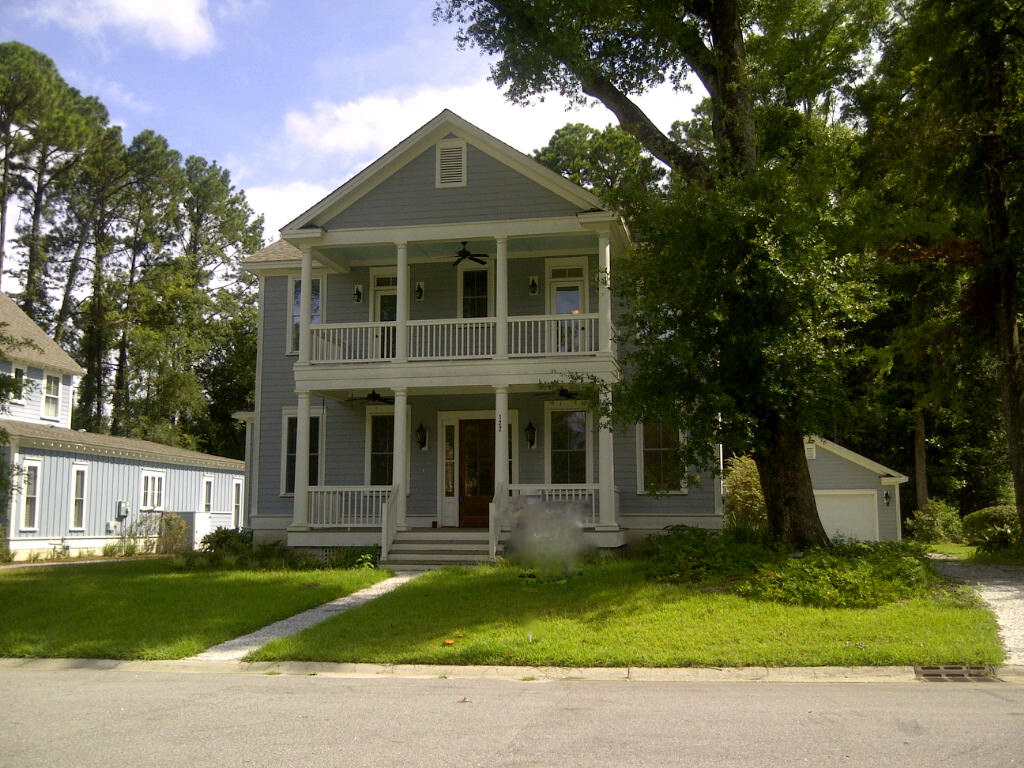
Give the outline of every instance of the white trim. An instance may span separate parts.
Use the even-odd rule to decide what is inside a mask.
[[[166,480],[166,470],[148,469],[141,469],[140,474],[140,502],[138,508],[138,512],[156,512],[165,510]],[[147,484],[147,480],[152,481]],[[154,483],[157,487],[153,487]]]
[[[650,495],[647,490],[645,470],[643,454],[644,450],[644,423],[637,422],[635,426],[636,467],[637,471],[636,484],[636,495]],[[658,491],[659,495],[688,495],[689,489],[686,484],[685,472],[680,478],[680,487]],[[682,434],[678,438],[682,440]]]
[[[259,305],[258,314],[257,343],[253,430],[251,436],[252,454],[245,457],[244,469],[247,483],[246,488],[250,495],[248,509],[250,524],[253,512],[258,513],[258,505],[261,456],[262,458],[261,439],[261,430],[263,406],[262,400],[264,365],[265,330],[264,326],[266,302],[266,279],[259,275],[258,298]]]
[[[282,426],[280,461],[279,496],[283,498],[293,498],[295,493],[286,491],[287,466],[288,454],[287,449],[288,427],[288,420],[293,417],[297,422],[298,412],[297,405],[281,408]],[[326,433],[326,407],[322,402],[319,408],[310,405],[310,418],[319,418],[318,433],[318,485],[324,485]]]
[[[551,477],[551,449],[552,445],[551,436],[551,414],[555,411],[583,411],[586,415],[586,473],[585,484],[593,484],[593,463],[594,459],[593,442],[593,415],[583,402],[571,400],[549,400],[544,402],[544,430],[543,435],[537,437],[544,442],[544,470],[545,484],[553,485]]]
[[[18,466],[21,477],[18,489],[19,500],[18,507],[18,527],[19,531],[35,532],[39,530],[40,516],[40,489],[42,478],[42,458],[30,458],[22,457]],[[27,497],[25,490],[25,476],[29,467],[34,468],[36,478],[35,485],[34,506],[32,525],[26,525],[25,514],[25,504]]]
[[[494,260],[489,260],[486,264],[481,265],[465,260],[457,266],[457,317],[463,319],[464,279],[465,272],[484,271],[487,275],[487,318],[495,317],[495,267]]]
[[[394,404],[369,404],[365,405],[364,420],[364,485],[371,486],[371,459],[370,454],[372,430],[372,416],[379,415],[393,415],[395,408]],[[411,463],[412,445],[414,441],[412,434],[412,404],[407,402],[406,406],[408,433],[406,437],[408,449],[406,453],[406,468],[404,485],[407,497],[411,492]],[[392,484],[394,484],[394,460],[393,462]],[[392,457],[394,457],[395,446],[392,446]]]
[[[88,464],[83,462],[72,462],[72,468],[70,490],[70,495],[71,501],[69,513],[69,531],[84,531],[87,527],[86,523],[88,512]],[[76,484],[77,476],[79,472],[83,473],[82,504],[82,518],[81,525],[75,526],[75,505],[77,497],[76,492]]]
[[[435,149],[435,188],[440,189],[465,187],[467,185],[468,171],[467,167],[468,159],[467,140],[460,138],[453,139],[443,139],[437,142]],[[454,159],[458,164],[455,168],[458,178],[454,180],[443,180],[442,175],[442,155],[447,155],[449,164]]]
[[[294,286],[301,283],[301,275],[289,274],[287,286],[286,336],[285,355],[298,355],[298,348],[292,348],[293,340],[294,317],[293,312]],[[320,321],[311,320],[311,325],[325,323],[327,275],[326,271],[318,270],[312,274],[312,281],[320,281],[319,295],[320,303]]]

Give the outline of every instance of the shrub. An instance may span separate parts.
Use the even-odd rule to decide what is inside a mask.
[[[1006,548],[997,545],[1001,542],[1005,542],[1006,547],[1021,538],[1021,530],[1020,521],[1015,507],[1011,505],[1001,505],[982,509],[965,516],[962,523],[963,533],[967,543],[978,547]]]
[[[327,567],[331,568],[344,569],[376,568],[380,555],[380,549],[377,545],[368,547],[338,547],[331,550],[327,553],[326,560]]]
[[[763,569],[736,589],[739,594],[757,600],[823,608],[867,608],[910,598],[929,588],[933,582],[932,571],[927,563],[923,547],[902,543],[854,543],[836,542],[831,551],[813,550],[798,558],[794,557]]]
[[[922,543],[961,542],[963,538],[963,532],[961,520],[958,512],[955,507],[939,499],[931,499],[923,508],[915,510],[913,516],[908,522],[908,528],[915,540]]]
[[[0,523],[0,563],[7,563],[13,561],[13,554],[9,547],[9,542],[7,536],[6,529],[2,523]]]
[[[729,459],[725,475],[725,513],[722,526],[726,530],[737,530],[744,529],[766,535],[768,530],[768,523],[766,507],[755,462],[752,457],[742,456]]]
[[[681,525],[667,527],[663,533],[649,536],[640,547],[639,556],[646,561],[645,570],[648,578],[675,583],[690,583],[706,581],[718,581],[749,576],[760,567],[777,560],[780,555],[761,540],[749,541],[745,535],[735,536],[726,531],[721,532]]]
[[[235,555],[246,555],[253,552],[253,535],[251,530],[244,529],[219,528],[207,534],[201,539],[200,546],[204,551]]]
[[[176,514],[170,513],[163,515],[160,520],[156,551],[165,554],[179,552],[185,549],[188,529],[184,520]]]
[[[102,556],[106,558],[111,558],[119,556],[121,553],[121,545],[119,541],[109,541],[102,547]]]

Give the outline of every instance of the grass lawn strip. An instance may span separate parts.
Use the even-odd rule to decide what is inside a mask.
[[[365,606],[322,623],[292,637],[276,640],[246,658],[253,661],[284,660],[384,663],[616,667],[709,666],[823,666],[940,664],[945,663],[997,664],[1004,658],[993,616],[965,593],[955,590],[872,609],[825,609],[785,606],[694,588],[645,581],[632,561],[587,566],[581,575],[563,580],[522,579],[513,568],[452,569],[430,573]]]
[[[0,570],[0,656],[138,659],[175,659],[190,657],[209,647],[386,579],[388,572],[370,570],[269,571],[177,571],[170,559],[112,563],[85,567],[66,566]]]

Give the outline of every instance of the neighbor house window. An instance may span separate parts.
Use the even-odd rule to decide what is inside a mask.
[[[205,513],[209,513],[213,511],[213,492],[214,482],[213,478],[203,478],[203,510]]]
[[[25,378],[25,369],[20,367],[14,367],[12,374],[14,381],[14,390],[11,397],[11,402],[23,402],[24,398]]]
[[[295,492],[298,416],[286,414],[285,419],[284,462],[282,484],[282,494],[291,494]],[[308,486],[316,486],[320,484],[321,454],[321,415],[311,415],[309,422]]]
[[[22,464],[21,488],[22,492],[22,528],[32,530],[37,529],[39,483],[41,471],[41,460],[24,460]]]
[[[301,310],[301,280],[297,278],[289,278],[290,318],[288,344],[288,354],[298,353],[299,345]],[[311,281],[311,324],[322,324],[322,308],[323,304],[322,287],[321,277],[313,277]]]
[[[58,419],[60,414],[60,393],[61,385],[60,376],[45,374],[43,405],[43,417],[50,419]]]
[[[142,493],[140,511],[162,511],[164,507],[164,492],[165,472],[147,470],[142,472]]]
[[[240,479],[234,479],[232,489],[232,518],[234,527],[241,527],[243,520],[243,481]]]
[[[551,484],[570,484],[575,485],[586,484],[590,481],[588,419],[588,415],[585,409],[570,407],[555,407],[549,404],[547,432],[549,475]]]
[[[638,447],[638,492],[656,491],[685,492],[683,477],[676,455],[679,445],[679,433],[659,421],[637,425]]]
[[[72,502],[70,528],[74,530],[79,530],[84,529],[85,518],[86,492],[86,482],[87,468],[84,466],[74,466],[72,480]]]

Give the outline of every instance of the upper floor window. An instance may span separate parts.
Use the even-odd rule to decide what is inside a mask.
[[[465,186],[467,182],[467,146],[465,141],[461,139],[447,139],[437,143],[436,158],[436,186],[440,188]]]
[[[288,354],[298,353],[299,345],[301,315],[301,278],[291,277],[289,281],[290,312],[288,344],[287,350]],[[323,304],[322,283],[322,277],[313,277],[311,281],[311,324],[322,324],[322,308]]]
[[[43,417],[50,419],[58,419],[60,415],[60,406],[61,380],[59,375],[54,375],[46,374],[44,383],[43,404]]]
[[[11,402],[19,403],[24,401],[25,377],[25,368],[15,366],[12,371],[12,376],[14,380],[14,390],[11,396]]]
[[[143,470],[142,475],[142,489],[140,511],[161,511],[164,507],[164,491],[165,471]]]

